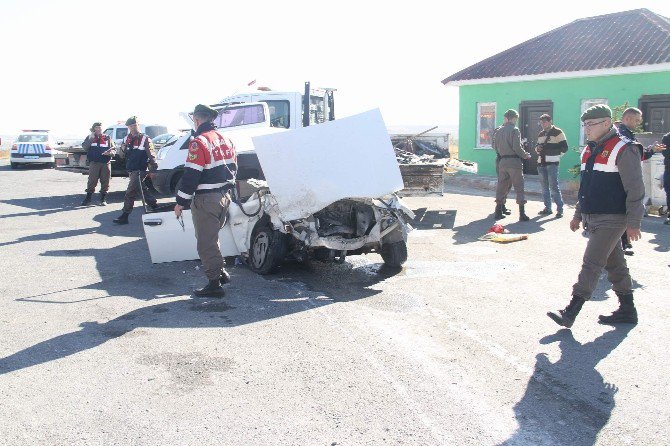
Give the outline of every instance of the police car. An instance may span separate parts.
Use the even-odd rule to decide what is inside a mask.
[[[54,137],[50,134],[48,130],[23,130],[11,147],[10,154],[10,160],[11,168],[15,169],[24,164],[46,164],[51,167],[55,167],[55,159],[54,155],[61,152],[56,150],[57,143]]]

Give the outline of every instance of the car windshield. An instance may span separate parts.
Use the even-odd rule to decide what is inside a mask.
[[[18,137],[18,142],[46,142],[48,141],[48,137],[47,135],[39,134],[23,134]]]
[[[233,108],[224,108],[219,111],[219,115],[214,122],[218,128],[224,128],[245,125],[261,123],[265,121],[265,115],[263,106],[260,104]]]
[[[169,141],[172,137],[174,135],[167,133],[156,136],[155,138],[152,138],[154,143],[157,144],[164,144]]]
[[[159,135],[167,133],[167,127],[163,126],[146,126],[145,131],[144,133],[153,139]]]

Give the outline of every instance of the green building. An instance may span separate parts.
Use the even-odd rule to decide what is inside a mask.
[[[583,132],[579,118],[582,111],[594,104],[604,103],[614,108],[627,103],[643,110],[645,131],[662,134],[670,131],[670,20],[646,9],[628,11],[580,19],[529,40],[462,70],[444,79],[443,84],[459,87],[459,157],[479,163],[479,174],[495,176],[495,156],[491,147],[491,131],[502,123],[504,110],[511,108],[518,109],[520,116],[518,124],[523,138],[527,139],[530,148],[534,148],[539,130],[539,116],[546,112],[553,117],[555,125],[565,132],[570,148],[576,148],[583,144]],[[578,163],[578,151],[571,150],[562,158],[560,176],[564,179],[572,177],[568,170]],[[537,174],[536,156],[525,162],[524,172],[531,175]]]

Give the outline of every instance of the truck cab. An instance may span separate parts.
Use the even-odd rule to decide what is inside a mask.
[[[307,81],[303,92],[288,92],[272,91],[265,88],[235,94],[224,98],[212,106],[220,112],[215,122],[218,131],[229,137],[236,146],[238,157],[238,184],[241,196],[245,196],[246,180],[253,178],[263,180],[264,176],[251,142],[251,137],[283,130],[293,129],[321,123],[335,119],[333,89],[323,88],[312,89]],[[173,195],[182,176],[188,145],[191,135],[187,132],[164,145],[157,155],[158,170],[150,174],[154,189],[161,195]],[[189,114],[181,113],[191,127],[193,123]]]

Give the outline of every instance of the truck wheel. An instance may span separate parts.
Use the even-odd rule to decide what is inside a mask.
[[[270,223],[266,220],[260,220],[256,225],[252,233],[249,260],[249,265],[252,271],[262,275],[269,274],[275,271],[285,256],[286,248],[286,240],[284,234],[272,228]]]
[[[387,266],[395,268],[400,268],[404,264],[407,259],[407,247],[405,241],[399,241],[382,245],[381,255],[384,262]]]

